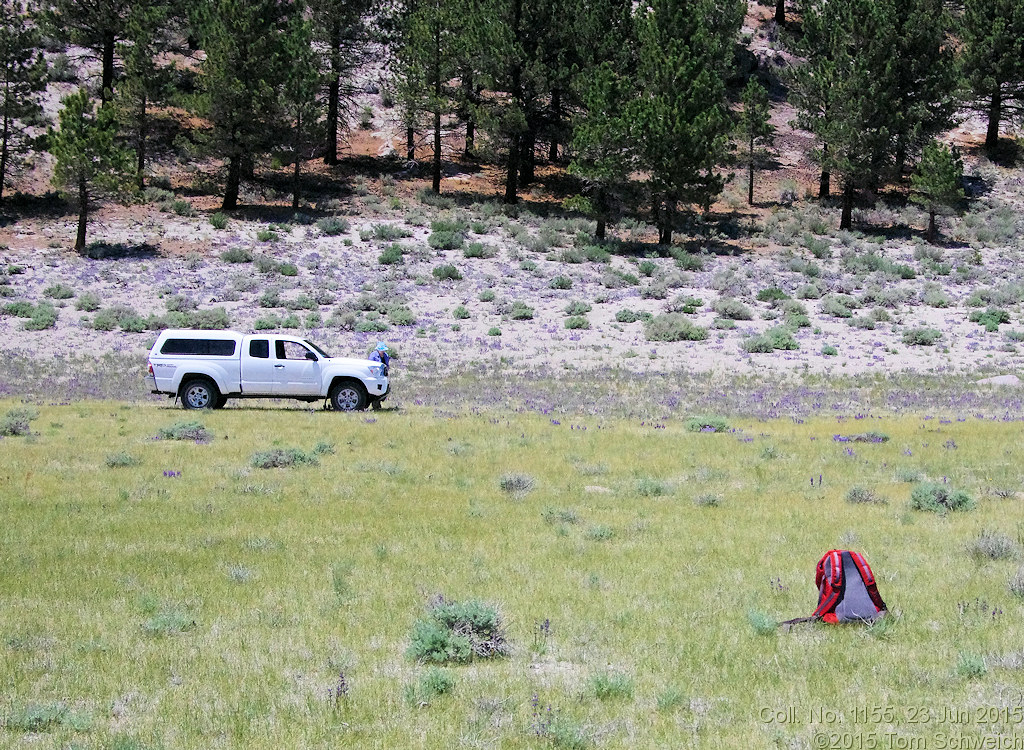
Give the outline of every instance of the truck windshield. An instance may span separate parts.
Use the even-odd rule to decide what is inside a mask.
[[[331,356],[327,353],[320,347],[308,340],[303,340],[305,344],[306,344],[312,348],[321,355],[326,358],[331,358]]]

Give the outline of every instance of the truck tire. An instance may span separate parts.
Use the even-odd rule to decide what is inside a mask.
[[[331,388],[329,399],[333,409],[339,411],[358,411],[366,408],[367,402],[367,394],[362,384],[352,381],[342,381]]]
[[[180,395],[183,408],[190,410],[210,408],[215,408],[222,397],[214,383],[207,378],[193,378],[182,384],[180,391]]]
[[[219,395],[217,399],[213,402],[212,408],[217,409],[222,409],[226,404],[229,398],[225,395]]]

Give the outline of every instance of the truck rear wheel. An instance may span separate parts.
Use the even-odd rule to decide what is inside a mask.
[[[209,408],[215,408],[222,397],[217,388],[210,380],[203,378],[195,378],[183,383],[180,393],[183,407],[188,410],[193,410]]]
[[[329,397],[332,408],[339,411],[355,411],[365,409],[367,402],[367,395],[364,387],[360,384],[350,381],[344,381],[332,387]]]

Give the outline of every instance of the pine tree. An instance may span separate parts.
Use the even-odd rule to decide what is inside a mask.
[[[926,238],[928,242],[934,243],[936,238],[936,215],[940,213],[953,213],[965,194],[962,187],[963,167],[959,152],[936,141],[932,141],[925,145],[920,162],[911,177],[911,201],[922,205],[929,215],[929,222]]]
[[[287,62],[282,89],[282,109],[291,122],[291,147],[293,162],[293,192],[292,208],[297,211],[300,203],[301,167],[310,146],[311,136],[320,130],[321,109],[318,97],[323,82],[313,46],[313,30],[311,22],[298,12],[291,17],[284,40],[283,57]]]
[[[748,204],[753,204],[756,146],[761,143],[770,144],[774,129],[770,122],[770,111],[767,91],[753,76],[748,82],[742,93],[743,109],[739,118],[739,130],[747,144],[748,188]]]
[[[1000,126],[1007,113],[1024,108],[1024,3],[1019,0],[963,0],[963,11],[958,27],[962,48],[960,63],[963,79],[975,99],[971,106],[987,115],[988,121],[985,144],[987,149],[995,149],[998,144]]]
[[[115,98],[119,113],[134,142],[136,155],[136,180],[141,191],[145,186],[150,107],[162,97],[168,85],[167,70],[156,63],[158,55],[169,48],[168,35],[172,18],[172,10],[168,2],[151,2],[131,6],[125,26],[125,41],[117,45],[117,51],[123,62],[124,76]]]
[[[85,88],[64,98],[59,115],[59,130],[50,133],[51,151],[55,158],[53,184],[78,206],[79,215],[75,249],[80,252],[85,248],[87,223],[91,203],[100,196],[121,194],[128,190],[133,176],[131,153],[118,144],[117,137],[117,122],[112,106],[108,104],[95,108]]]
[[[572,144],[574,157],[569,166],[569,173],[578,176],[584,181],[594,216],[597,220],[595,236],[599,240],[605,239],[605,231],[617,193],[629,180],[630,175],[635,169],[636,159],[627,113],[636,93],[632,79],[616,72],[611,63],[607,62],[591,72],[590,80],[583,94],[583,102],[586,110],[576,123]]]
[[[740,27],[746,4],[735,0],[654,0],[640,19],[638,77],[645,87],[633,110],[641,151],[641,164],[650,174],[655,220],[659,228],[659,244],[670,244],[678,205],[681,201],[707,210],[724,183],[716,168],[726,153],[730,123],[726,101],[725,78],[732,60],[734,39]]]
[[[294,6],[273,0],[206,0],[194,10],[194,26],[206,55],[200,69],[200,110],[212,126],[204,138],[208,152],[227,161],[227,176],[222,208],[230,211],[237,207],[244,162],[252,163],[257,154],[271,150],[278,141],[282,120],[279,91],[284,76],[285,62],[283,52],[284,35]]]
[[[73,42],[96,52],[101,63],[100,99],[105,103],[111,98],[115,85],[115,55],[117,43],[125,39],[127,19],[131,8],[138,3],[131,0],[47,0],[48,9],[42,16],[51,34],[59,38],[69,38]]]
[[[354,72],[363,60],[369,35],[364,21],[371,4],[368,0],[310,0],[309,4],[316,48],[322,52],[320,65],[327,88],[327,107],[324,131],[324,163],[330,165],[338,164],[338,144],[345,102],[351,98],[354,89],[350,82]]]
[[[39,49],[40,44],[39,35],[28,14],[25,4],[22,0],[0,0],[0,90],[0,206],[3,202],[4,190],[9,176],[22,165],[23,156],[32,152],[36,145],[31,129],[45,123],[41,100],[46,88],[46,64]]]
[[[815,134],[822,146],[814,155],[822,166],[822,193],[827,193],[827,177],[835,173],[842,178],[843,196],[840,228],[851,228],[854,190],[898,177],[903,161],[916,152],[927,138],[947,127],[952,113],[951,86],[943,18],[939,0],[846,0],[840,4],[826,0],[806,0],[803,6],[803,37],[798,50],[808,59],[792,76],[793,100],[799,111],[798,123]],[[909,19],[917,19],[918,27],[911,28]]]
[[[455,109],[456,90],[449,90],[448,82],[465,69],[467,30],[473,27],[473,4],[457,0],[417,0],[407,6],[402,22],[400,47],[397,54],[401,79],[400,86],[407,110],[407,119],[411,125],[417,121],[417,109],[421,107],[431,114],[432,152],[432,191],[439,194],[442,171],[442,118]]]

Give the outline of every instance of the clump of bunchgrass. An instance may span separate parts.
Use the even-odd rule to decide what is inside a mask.
[[[1018,545],[1011,537],[998,531],[985,529],[980,532],[978,536],[969,542],[966,547],[969,554],[980,562],[991,560],[1003,560],[1014,559],[1018,554]]]
[[[140,464],[140,460],[126,451],[121,451],[117,453],[107,455],[105,461],[107,468],[126,468],[136,466]]]
[[[474,599],[462,601],[449,600],[439,594],[428,602],[426,616],[417,620],[414,624],[407,655],[419,662],[436,663],[467,663],[476,659],[487,659],[507,657],[511,654],[511,648],[502,618],[496,607],[488,603]]]
[[[1008,581],[1008,589],[1013,595],[1024,600],[1024,564],[1018,568],[1018,569],[1013,577]]]
[[[193,629],[197,626],[196,621],[185,612],[175,607],[164,607],[153,613],[151,617],[142,624],[143,632],[152,637],[166,637],[181,634]]]
[[[778,623],[775,619],[760,611],[751,609],[747,614],[748,621],[756,634],[763,636],[777,633]]]
[[[584,536],[587,540],[599,542],[604,541],[609,541],[615,537],[614,529],[604,524],[595,524],[586,529]]]
[[[161,440],[169,440],[190,441],[200,443],[207,443],[213,441],[213,435],[202,423],[195,421],[182,421],[167,427],[160,428],[157,433],[154,439]]]
[[[950,511],[965,511],[973,509],[977,503],[965,491],[954,489],[945,484],[929,483],[920,483],[913,488],[911,494],[911,507],[916,510],[928,511],[943,514]]]
[[[867,488],[859,486],[855,486],[850,488],[845,497],[846,502],[853,504],[874,504],[883,505],[887,503],[886,499],[880,496],[873,491]]]
[[[541,515],[545,522],[552,525],[561,524],[579,524],[581,519],[575,510],[569,508],[559,509],[547,507],[543,510]]]
[[[609,670],[595,673],[587,680],[587,691],[591,693],[599,700],[628,699],[633,697],[634,689],[634,682],[631,676],[623,672]]]
[[[711,493],[703,493],[694,497],[693,503],[699,507],[717,507],[721,505],[722,499],[720,495]]]
[[[501,476],[499,480],[499,487],[501,491],[515,497],[523,497],[535,487],[536,481],[533,477],[527,474],[519,473],[508,473]]]
[[[672,494],[672,488],[671,484],[665,481],[651,477],[642,477],[635,481],[634,487],[636,494],[642,497],[658,497]]]
[[[428,706],[437,698],[452,692],[456,685],[456,681],[449,671],[435,667],[431,667],[424,672],[416,682],[407,684],[404,689],[403,694],[406,702],[410,707],[419,708]]]
[[[263,469],[278,468],[286,468],[304,465],[316,466],[320,464],[317,454],[313,452],[308,452],[295,448],[276,448],[255,453],[250,460],[252,466]]]
[[[966,679],[977,679],[982,677],[988,672],[985,657],[977,653],[961,651],[958,656],[956,667],[956,671],[957,675]]]

